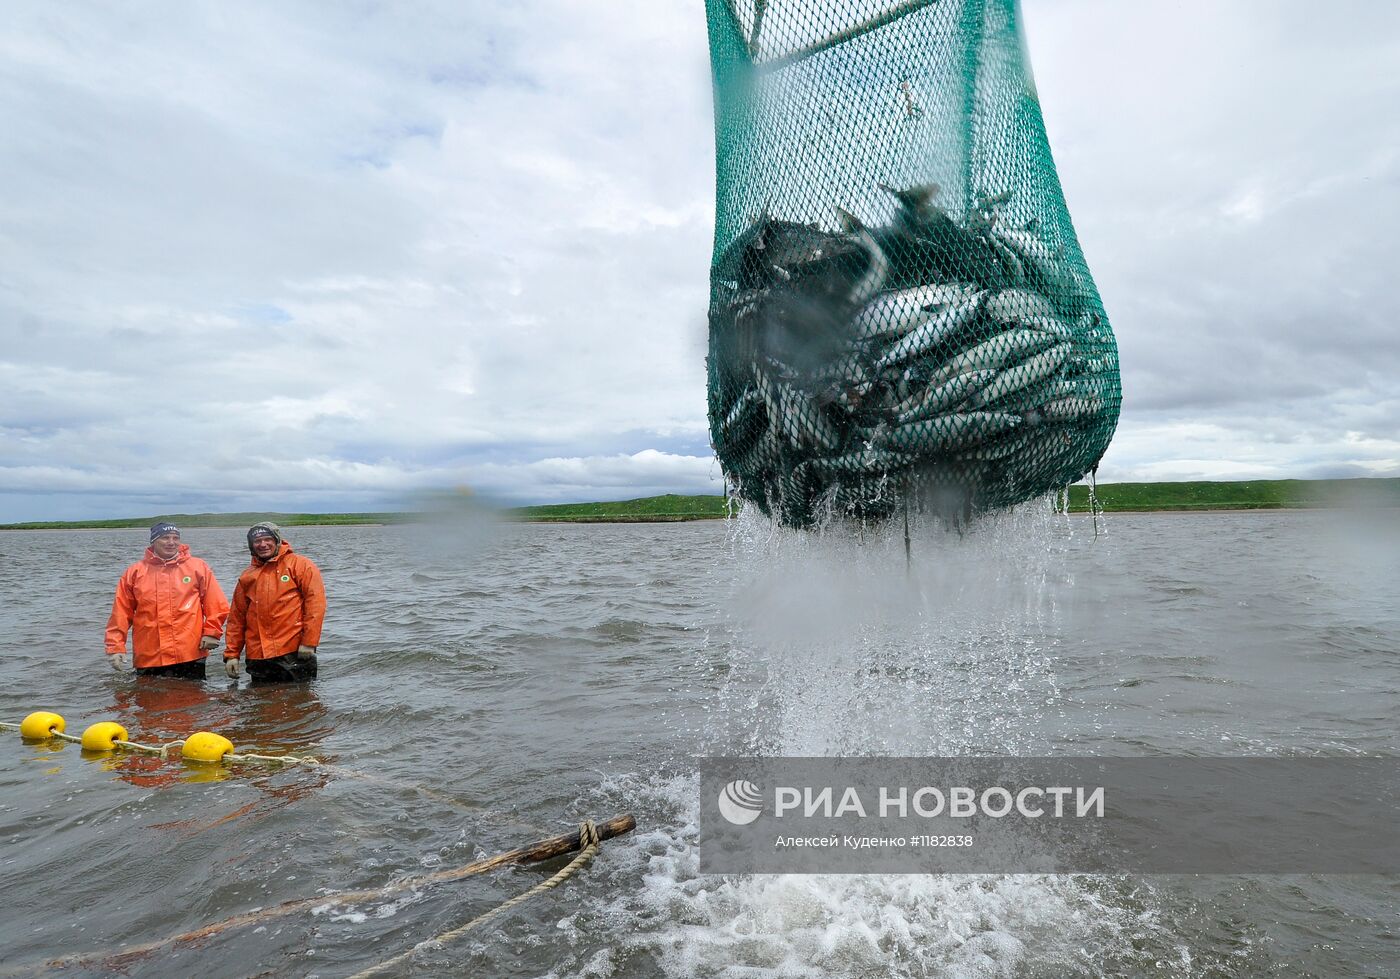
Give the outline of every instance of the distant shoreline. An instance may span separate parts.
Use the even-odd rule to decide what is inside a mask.
[[[1339,509],[1349,508],[1388,509],[1400,507],[1400,478],[1358,478],[1327,480],[1262,480],[1231,482],[1125,483],[1098,485],[1096,495],[1101,513],[1183,513]],[[624,501],[530,506],[504,510],[475,511],[525,523],[665,523],[724,518],[731,512],[725,496],[685,496],[672,494]],[[322,514],[247,512],[228,514],[160,514],[147,517],[80,521],[32,521],[0,525],[0,530],[102,530],[145,529],[157,520],[168,520],[183,528],[247,527],[260,520],[271,520],[286,528],[313,526],[380,526],[419,523],[435,518],[435,513],[391,512]],[[1069,486],[1069,513],[1090,514],[1088,485]]]
[[[1098,515],[1157,515],[1180,516],[1210,514],[1326,512],[1358,508],[1321,504],[1297,505],[1165,507],[1156,509],[1101,509]],[[728,519],[726,514],[709,515],[637,515],[558,517],[506,517],[505,522],[539,525],[568,524],[582,525],[599,524],[685,523]],[[42,531],[63,533],[105,531],[113,533],[144,528],[140,526],[120,527],[95,526],[74,523],[62,526],[0,525],[0,532]],[[382,527],[394,525],[413,525],[412,519],[392,523],[338,520],[329,522],[309,522],[292,525],[293,529],[305,527]],[[231,525],[186,523],[187,529],[231,529]],[[1093,517],[1089,509],[1071,509],[1067,515],[1074,517]],[[1400,505],[1364,508],[1368,510],[1400,510]]]

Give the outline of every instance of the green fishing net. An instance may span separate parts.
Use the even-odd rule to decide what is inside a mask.
[[[708,395],[711,438],[732,491],[788,525],[805,526],[828,515],[877,519],[914,506],[966,514],[1014,504],[1066,486],[1096,466],[1116,427],[1121,398],[1116,345],[1073,229],[1054,167],[1027,58],[1015,0],[706,0],[716,103],[717,213],[711,284]]]

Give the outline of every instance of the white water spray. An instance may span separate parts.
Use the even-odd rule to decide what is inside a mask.
[[[1054,670],[1060,637],[1058,604],[1071,582],[1065,568],[1073,524],[1044,501],[981,520],[960,534],[933,521],[914,521],[906,561],[903,521],[882,528],[838,527],[800,533],[778,529],[762,518],[742,515],[728,525],[732,588],[723,601],[728,673],[704,739],[707,752],[718,755],[1025,755],[1050,753],[1061,697]],[[666,814],[666,829],[639,838],[642,892],[621,898],[610,911],[652,924],[634,933],[625,951],[596,963],[596,975],[630,975],[640,957],[671,977],[920,976],[1096,975],[1132,947],[1128,936],[1152,929],[1151,912],[1118,899],[1115,882],[1079,877],[1015,875],[771,875],[711,877],[698,875],[698,778],[683,776],[642,778],[613,790]]]

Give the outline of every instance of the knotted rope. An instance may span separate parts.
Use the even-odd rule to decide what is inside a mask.
[[[365,979],[382,974],[408,961],[418,952],[432,946],[445,945],[457,939],[476,926],[524,902],[532,897],[557,887],[565,882],[586,866],[599,852],[601,840],[594,822],[589,820],[580,825],[580,836],[581,850],[571,862],[550,878],[455,928],[419,943],[399,955],[375,965],[354,975],[350,979]]]

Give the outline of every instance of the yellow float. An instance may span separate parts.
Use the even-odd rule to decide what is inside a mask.
[[[110,752],[114,750],[116,741],[129,741],[128,732],[123,726],[115,722],[107,721],[101,721],[88,726],[83,732],[81,738],[81,745],[84,750],[98,752]]]
[[[24,718],[20,726],[21,738],[26,741],[40,741],[49,740],[55,731],[62,733],[66,726],[63,717],[53,712],[41,711],[36,711]]]
[[[181,749],[183,759],[187,761],[206,763],[219,763],[226,754],[233,752],[235,746],[226,738],[214,733],[201,731],[193,734],[186,738]]]

